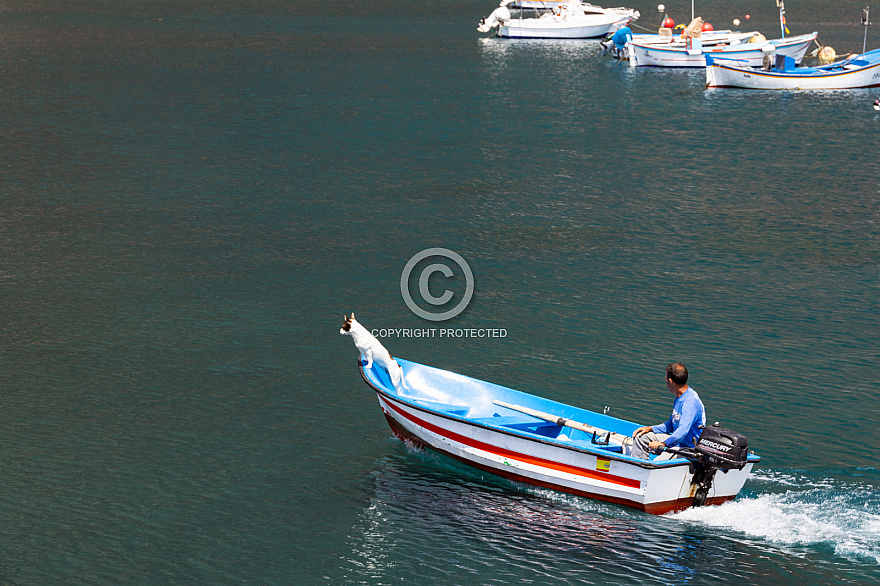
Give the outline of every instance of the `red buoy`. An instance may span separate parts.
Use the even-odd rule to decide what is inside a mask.
[[[701,31],[706,32],[713,31],[714,29],[712,24],[707,22],[704,22],[701,27]]]
[[[750,19],[750,15],[746,14],[745,17],[746,20],[749,20]]]
[[[674,28],[675,26],[675,22],[671,17],[667,17],[663,20],[662,25],[662,27],[669,28]]]

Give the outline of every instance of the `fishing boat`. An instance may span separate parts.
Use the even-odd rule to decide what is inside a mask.
[[[701,38],[701,42],[703,47],[713,46],[721,44],[740,43],[747,42],[751,39],[757,37],[760,39],[763,35],[755,31],[742,32],[725,29],[724,30],[702,31]],[[632,40],[641,44],[656,45],[686,44],[686,35],[673,36],[658,34],[641,33],[634,34]]]
[[[515,19],[507,7],[513,0],[502,0],[499,7],[487,17],[481,20],[477,30],[484,33],[495,30],[497,36],[507,38],[581,39],[602,37],[611,32],[615,31],[640,15],[637,11],[626,8],[607,8],[582,3],[578,0],[570,0],[564,4],[557,5],[553,11],[540,14],[536,11],[534,17],[526,17],[527,12],[523,9]]]
[[[664,44],[655,42],[643,42],[635,40],[628,44],[630,65],[634,67],[644,66],[665,67],[706,67],[706,57],[711,56],[714,61],[724,60],[733,61],[740,65],[754,67],[762,66],[766,54],[778,55],[790,57],[800,64],[810,45],[818,36],[817,32],[807,34],[769,40],[757,35],[747,40],[733,39],[726,43],[703,44],[702,39],[691,37]]]
[[[380,407],[392,431],[404,442],[436,451],[485,472],[516,481],[622,505],[659,515],[695,506],[719,504],[735,498],[760,457],[747,453],[747,438],[734,431],[716,426],[705,427],[694,449],[673,447],[646,460],[628,455],[632,434],[639,424],[532,395],[437,368],[395,358],[402,371],[403,383],[395,386],[386,369],[374,361],[370,366],[361,358],[359,366],[362,377],[377,394]]]
[[[673,36],[669,34],[653,34],[639,33],[631,36],[619,47],[614,37],[609,35],[600,44],[602,55],[609,53],[613,56],[623,60],[630,60],[630,49],[633,43],[643,46],[659,46],[667,47],[686,46],[686,33],[682,33],[682,36]],[[752,39],[764,41],[764,37],[755,31],[745,32],[726,30],[701,31],[701,41],[702,50],[707,51],[716,46],[723,46],[748,42]]]
[[[791,90],[846,89],[880,87],[880,48],[875,50],[826,65],[814,67],[795,67],[793,61],[777,58],[775,67],[765,69],[755,69],[724,61],[707,60],[706,75],[707,87]]]

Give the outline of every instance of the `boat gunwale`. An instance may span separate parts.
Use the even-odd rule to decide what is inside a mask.
[[[695,57],[708,55],[714,59],[725,60],[730,60],[719,57],[714,57],[709,53],[718,53],[729,54],[762,51],[762,47],[772,44],[775,52],[781,48],[786,49],[801,43],[810,43],[818,36],[817,32],[800,35],[786,39],[781,43],[774,43],[777,39],[771,40],[764,43],[739,43],[734,45],[727,45],[727,47],[738,47],[738,49],[725,50],[715,49],[708,51],[703,51],[698,55],[692,55]],[[681,43],[676,43],[676,46],[671,47],[660,45],[653,45],[643,42],[630,41],[632,46],[641,48],[647,50],[679,54],[687,52],[686,47]],[[749,44],[754,44],[759,46],[748,48]]]
[[[519,430],[507,429],[498,426],[494,426],[463,417],[428,408],[415,402],[393,394],[373,383],[366,375],[362,362],[358,358],[358,367],[364,381],[379,394],[387,399],[431,415],[506,435],[540,443],[554,447],[594,456],[601,456],[605,459],[613,460],[637,467],[649,470],[667,469],[684,466],[692,466],[691,462],[685,458],[675,457],[658,463],[648,460],[621,457],[615,453],[597,448],[590,449],[541,438]],[[754,464],[761,461],[761,457],[750,453],[746,462]]]
[[[841,77],[847,75],[861,73],[874,68],[880,66],[880,60],[874,62],[856,69],[849,69],[838,71],[831,71],[824,69],[832,66],[827,66],[812,68],[810,72],[805,71],[801,72],[795,71],[768,71],[725,64],[723,63],[714,63],[708,67],[716,67],[765,78],[776,79],[794,80],[801,79],[822,79],[832,77]],[[842,61],[835,67],[841,67],[848,62]],[[829,89],[848,89],[846,88],[826,88]],[[772,88],[775,89],[792,89],[790,88]],[[749,89],[761,89],[759,88],[746,88]],[[730,87],[741,87],[739,86],[727,86]]]

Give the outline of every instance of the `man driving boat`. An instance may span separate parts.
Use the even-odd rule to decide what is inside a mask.
[[[681,446],[693,448],[702,428],[705,424],[705,409],[696,391],[687,385],[688,373],[684,364],[679,362],[669,364],[666,368],[666,387],[675,397],[672,414],[669,420],[659,425],[640,427],[633,432],[634,441],[631,451],[632,456],[648,460],[649,453],[664,449],[671,446]]]

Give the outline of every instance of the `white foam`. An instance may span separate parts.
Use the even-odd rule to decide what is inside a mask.
[[[692,508],[670,516],[676,520],[696,522],[714,527],[722,527],[776,543],[804,546],[826,544],[833,547],[837,555],[853,559],[871,559],[880,565],[880,495],[874,492],[852,487],[841,489],[839,482],[836,488],[810,488],[806,490],[790,490],[781,494],[765,494],[750,498],[743,498],[715,507]]]

